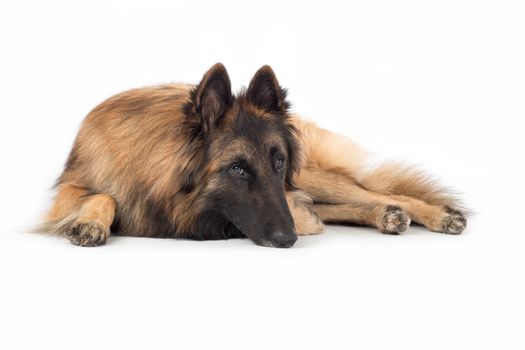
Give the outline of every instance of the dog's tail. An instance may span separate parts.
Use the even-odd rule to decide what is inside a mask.
[[[62,236],[66,233],[70,231],[73,224],[78,217],[78,213],[74,213],[64,218],[59,220],[45,219],[39,224],[35,227],[29,229],[28,231],[32,233],[39,233],[46,234],[52,236]]]
[[[459,200],[456,192],[449,189],[438,184],[436,180],[430,177],[423,171],[413,166],[408,166],[402,163],[390,161],[381,164],[362,176],[360,180],[361,185],[368,190],[387,195],[401,195],[408,196],[422,200],[429,204],[439,206],[448,207],[452,209],[465,211],[465,208]]]

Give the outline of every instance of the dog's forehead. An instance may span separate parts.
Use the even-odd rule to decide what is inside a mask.
[[[243,158],[248,161],[255,163],[268,159],[268,154],[273,151],[286,152],[286,142],[281,132],[272,125],[267,122],[261,122],[253,118],[248,117],[240,123],[221,128],[215,136],[213,141],[214,145],[210,149],[210,158],[217,168],[227,162],[233,161],[239,158]]]
[[[269,115],[255,109],[243,107],[239,108],[230,121],[230,125],[231,129],[234,133],[244,135],[248,134],[254,137],[261,136],[271,132],[276,127],[275,118],[273,118]]]
[[[213,147],[214,158],[220,158],[224,159],[229,158],[243,157],[247,159],[257,160],[257,158],[263,157],[274,149],[284,152],[286,151],[285,143],[282,137],[278,135],[270,133],[257,134],[255,138],[253,134],[245,134],[238,134],[226,135],[219,140],[218,141],[217,147]]]
[[[254,109],[240,107],[233,112],[227,119],[225,127],[222,135],[224,139],[241,139],[246,148],[259,149],[263,149],[270,146],[275,147],[284,146],[285,143],[282,123],[279,122],[279,117],[267,114]]]

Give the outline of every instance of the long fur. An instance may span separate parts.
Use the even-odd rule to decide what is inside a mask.
[[[288,112],[285,89],[280,87],[270,67],[264,66],[258,71],[249,87],[236,96],[230,94],[229,79],[223,65],[217,64],[208,71],[199,85],[174,84],[130,90],[112,97],[95,108],[85,119],[57,184],[58,193],[54,203],[39,231],[66,236],[72,229],[86,200],[92,195],[105,194],[99,201],[115,212],[107,215],[106,231],[125,235],[206,239],[242,237],[243,233],[220,213],[222,204],[211,201],[214,193],[224,185],[216,175],[229,156],[246,150],[246,142],[258,145],[270,139],[278,144],[283,143],[287,154],[287,164],[284,184],[287,191],[299,189],[306,192],[302,198],[297,192],[287,200],[297,209],[297,215],[312,224],[304,230],[310,232],[322,232],[322,224],[313,209],[322,204],[341,206],[330,207],[326,217],[347,219],[346,213],[360,211],[358,221],[373,225],[383,220],[384,210],[398,204],[393,196],[406,196],[424,203],[419,209],[409,208],[414,219],[420,218],[431,230],[448,231],[451,217],[462,225],[460,232],[466,224],[456,211],[463,208],[455,195],[418,169],[393,162],[387,162],[371,170],[366,169],[368,154],[348,138],[323,129]],[[372,205],[385,208],[364,210]],[[358,205],[348,210],[344,205]],[[327,207],[318,208],[320,212],[326,212]]]
[[[437,206],[448,207],[457,210],[464,210],[464,206],[461,203],[455,192],[441,185],[434,179],[422,170],[414,166],[409,166],[399,162],[388,161],[381,164],[362,177],[360,181],[361,185],[368,190],[388,195],[401,195],[411,197],[422,200],[429,204]]]

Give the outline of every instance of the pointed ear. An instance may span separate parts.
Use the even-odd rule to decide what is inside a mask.
[[[281,88],[271,67],[267,65],[265,65],[258,70],[250,83],[246,95],[247,99],[252,103],[258,107],[269,112],[286,113],[289,106],[286,100],[286,90]]]
[[[193,94],[193,102],[195,113],[199,114],[201,118],[203,131],[206,132],[210,130],[224,114],[227,109],[232,103],[231,83],[227,72],[225,68],[221,63],[217,63],[206,72]]]

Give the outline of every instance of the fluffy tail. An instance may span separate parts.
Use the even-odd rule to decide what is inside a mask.
[[[362,177],[360,182],[362,186],[369,190],[387,195],[403,195],[408,196],[422,200],[432,205],[447,207],[456,210],[463,210],[465,209],[457,197],[457,193],[447,188],[440,185],[420,169],[395,162],[387,162],[380,165]]]
[[[51,235],[63,236],[65,233],[69,232],[78,215],[76,212],[60,220],[50,220],[46,219],[39,225],[29,230],[30,232],[35,233],[41,233]]]

